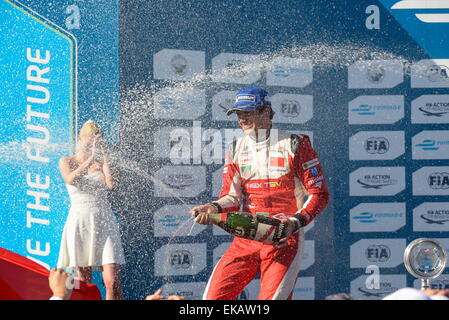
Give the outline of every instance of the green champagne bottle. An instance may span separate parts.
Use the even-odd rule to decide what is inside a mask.
[[[285,237],[285,224],[278,219],[250,213],[246,212],[230,212],[226,213],[219,213],[209,214],[209,217],[212,223],[215,224],[229,233],[235,236],[247,239],[258,241],[269,244],[277,244],[279,240]],[[195,211],[195,217],[202,212]]]

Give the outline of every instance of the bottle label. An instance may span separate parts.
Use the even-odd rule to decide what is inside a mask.
[[[266,243],[273,243],[275,239],[274,240],[276,233],[277,235],[277,228],[279,228],[275,225],[266,224],[258,222],[257,229],[254,236],[254,240]]]
[[[244,228],[242,227],[235,227],[233,231],[233,233],[235,236],[244,237],[246,233]]]
[[[277,219],[259,214],[253,214],[245,212],[232,212],[218,215],[220,221],[216,221],[217,225],[226,231],[235,236],[270,244],[276,243],[279,239],[283,237],[284,226],[279,219]]]

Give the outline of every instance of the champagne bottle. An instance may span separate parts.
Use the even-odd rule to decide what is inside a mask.
[[[209,218],[213,224],[215,224],[229,233],[236,236],[269,244],[276,244],[281,239],[285,237],[285,230],[286,228],[284,223],[277,219],[260,215],[248,213],[249,212],[229,212],[227,213],[217,213],[209,214]],[[202,212],[195,211],[195,217]]]

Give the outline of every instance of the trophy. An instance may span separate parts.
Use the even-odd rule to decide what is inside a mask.
[[[443,272],[446,265],[447,257],[445,249],[436,241],[428,239],[421,238],[413,241],[406,247],[404,254],[404,263],[408,272],[415,277],[421,279],[421,289],[430,289],[430,280],[436,278]]]

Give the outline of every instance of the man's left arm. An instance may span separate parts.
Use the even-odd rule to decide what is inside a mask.
[[[308,198],[301,209],[300,207],[294,216],[299,228],[307,225],[321,212],[325,209],[329,201],[329,193],[327,188],[322,166],[319,160],[317,152],[313,149],[308,136],[304,135],[299,138],[294,155],[294,168],[298,177],[301,181],[308,193]]]

